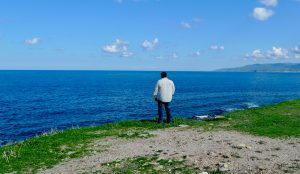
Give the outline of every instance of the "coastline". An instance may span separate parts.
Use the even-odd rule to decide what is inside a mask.
[[[210,136],[217,137],[223,133],[228,134],[228,138],[238,136],[248,139],[252,137],[256,140],[254,144],[240,142],[231,144],[227,147],[237,150],[232,146],[244,146],[240,149],[247,149],[248,144],[251,144],[250,152],[254,152],[251,149],[259,149],[260,141],[264,142],[275,141],[269,145],[275,144],[281,147],[276,150],[279,154],[276,155],[280,157],[281,148],[287,147],[292,148],[283,150],[283,152],[293,149],[299,149],[300,124],[300,100],[292,100],[269,106],[248,109],[225,114],[225,118],[208,120],[199,122],[194,120],[180,118],[176,118],[174,124],[165,124],[159,125],[152,121],[127,121],[116,123],[106,124],[101,126],[75,129],[70,129],[63,131],[28,139],[23,142],[5,146],[0,148],[1,157],[0,164],[0,173],[21,172],[34,173],[46,171],[48,167],[50,171],[63,163],[70,164],[75,160],[83,159],[95,155],[100,155],[115,143],[105,146],[100,145],[96,146],[97,142],[108,141],[133,141],[140,142],[149,141],[152,139],[159,138],[159,135],[172,130],[175,138],[180,133],[186,133],[191,137],[196,136],[201,142],[200,134],[207,134],[207,142]],[[205,166],[198,165],[200,171],[214,172],[220,171],[221,167],[210,165],[210,169],[204,169]],[[295,151],[296,156],[293,162],[293,169],[299,170],[299,151]],[[255,167],[250,171],[260,171],[259,165],[262,161],[266,162],[266,159],[255,160]],[[182,165],[186,165],[186,170],[191,170],[192,163],[185,164],[177,158],[167,160],[172,160],[179,161]],[[239,171],[233,166],[228,164],[226,168],[230,171]],[[159,170],[169,169],[173,170],[162,164]],[[284,146],[283,141],[287,140],[292,146]],[[144,154],[142,149],[140,156],[151,155],[155,154],[147,153]],[[267,168],[262,171],[273,171],[273,168]],[[224,158],[215,158],[221,160],[214,162],[219,164]],[[230,153],[230,159],[236,162],[236,160]],[[217,139],[216,141],[224,142],[224,139]],[[207,148],[197,149],[204,152]],[[176,147],[175,142],[168,142]],[[193,144],[191,139],[191,142],[187,141],[187,144]],[[106,168],[100,166],[97,170]],[[135,156],[127,160],[134,160]],[[250,155],[246,159],[252,160]],[[100,161],[97,165],[102,164]],[[292,167],[284,165],[288,168]],[[287,170],[283,167],[282,170]]]

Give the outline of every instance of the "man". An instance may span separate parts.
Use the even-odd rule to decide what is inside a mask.
[[[167,117],[167,122],[170,123],[172,122],[172,118],[169,106],[175,91],[175,87],[173,81],[168,79],[167,77],[167,73],[166,72],[162,72],[161,75],[161,79],[157,82],[154,93],[154,98],[158,103],[158,113],[159,117],[158,119],[158,123],[162,123],[163,122],[162,109],[162,105],[164,105],[166,111]]]

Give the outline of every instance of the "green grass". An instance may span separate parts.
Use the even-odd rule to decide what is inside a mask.
[[[205,130],[220,129],[224,129],[241,131],[261,136],[276,137],[300,137],[300,100],[293,100],[274,105],[233,112],[225,115],[225,119],[217,120],[210,120],[203,122],[195,121],[190,119],[178,118],[174,119],[174,123],[170,124],[158,124],[154,121],[127,121],[116,123],[106,124],[101,126],[75,129],[69,129],[64,131],[32,138],[19,143],[5,146],[0,148],[0,173],[16,172],[19,173],[36,173],[37,170],[43,168],[49,168],[69,158],[76,158],[93,152],[93,149],[89,146],[93,141],[110,136],[115,136],[123,138],[148,138],[154,136],[148,132],[152,130],[175,127],[181,124],[185,124],[194,127],[200,127]]]
[[[226,115],[226,117],[232,119],[229,121],[230,128],[238,131],[242,131],[250,133],[255,135],[273,137],[300,137],[300,100],[293,100],[284,102],[274,105],[262,107],[239,111],[233,112]]]

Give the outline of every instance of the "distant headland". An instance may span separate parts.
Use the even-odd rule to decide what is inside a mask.
[[[215,71],[222,72],[300,72],[300,64],[284,63],[275,63],[273,64],[256,64],[248,65],[240,67],[233,68],[229,68],[219,69]]]

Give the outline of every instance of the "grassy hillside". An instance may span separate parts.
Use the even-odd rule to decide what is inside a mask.
[[[217,120],[210,120],[203,122],[195,121],[190,119],[176,118],[172,124],[162,124],[160,125],[153,121],[128,121],[103,125],[101,126],[66,130],[61,132],[57,132],[36,137],[27,140],[23,142],[5,146],[0,148],[0,173],[6,173],[15,171],[19,173],[23,172],[34,173],[41,168],[48,168],[53,166],[66,159],[75,158],[88,154],[94,150],[88,145],[95,140],[111,136],[116,136],[124,138],[147,138],[153,136],[147,131],[152,130],[179,126],[181,123],[196,128],[200,127],[205,130],[222,129],[242,131],[261,136],[276,137],[300,137],[300,100],[293,100],[270,106],[263,107],[233,112],[225,115],[225,119]]]

